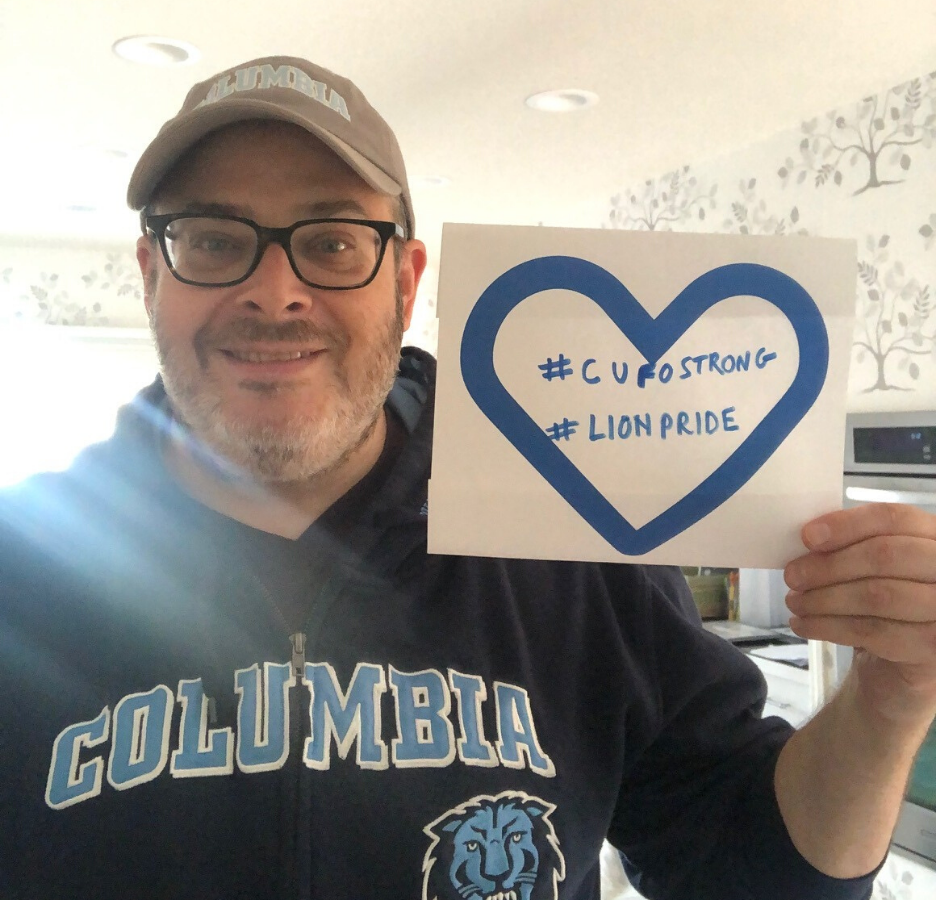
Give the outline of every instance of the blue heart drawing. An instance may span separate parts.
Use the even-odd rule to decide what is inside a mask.
[[[617,278],[600,266],[577,257],[551,256],[527,260],[499,276],[482,294],[470,313],[463,333],[460,352],[461,373],[468,392],[478,407],[539,473],[609,544],[624,555],[639,555],[648,552],[698,522],[738,491],[763,465],[813,405],[826,379],[829,349],[826,325],[812,297],[794,279],[775,269],[758,264],[738,263],[711,269],[691,283],[654,319]],[[792,384],[740,446],[694,489],[640,529],[633,527],[561,450],[506,389],[494,369],[494,347],[497,335],[509,312],[535,293],[556,289],[572,291],[590,298],[606,313],[649,364],[654,364],[706,311],[723,300],[738,296],[754,296],[774,304],[790,321],[798,342],[799,366]]]

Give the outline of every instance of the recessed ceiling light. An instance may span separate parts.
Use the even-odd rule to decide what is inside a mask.
[[[415,181],[415,187],[420,188],[440,188],[450,186],[451,180],[447,177],[435,175],[418,177]]]
[[[200,59],[200,51],[193,45],[187,42],[175,39],[155,36],[132,36],[118,40],[112,47],[113,52],[121,58],[138,64],[162,67],[193,64]]]
[[[547,112],[567,112],[587,109],[595,106],[599,100],[598,95],[592,92],[580,89],[567,88],[540,92],[527,97],[525,101],[526,105],[535,110]]]

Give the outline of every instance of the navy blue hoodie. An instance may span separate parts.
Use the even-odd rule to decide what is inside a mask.
[[[774,762],[791,729],[782,720],[759,718],[766,692],[758,670],[732,647],[702,630],[678,570],[638,567],[426,555],[426,496],[431,448],[434,360],[420,351],[406,350],[389,404],[390,438],[376,469],[295,542],[260,532],[207,509],[181,491],[163,468],[159,449],[168,403],[158,379],[121,412],[114,438],[86,450],[67,473],[36,477],[0,497],[0,898],[231,900],[405,898],[599,898],[599,848],[606,837],[622,851],[642,893],[671,900],[778,898],[853,900],[870,896],[871,878],[837,882],[812,869],[789,842],[771,789]]]

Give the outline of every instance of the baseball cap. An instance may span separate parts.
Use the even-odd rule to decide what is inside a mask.
[[[141,156],[129,181],[127,200],[131,209],[140,210],[147,204],[160,181],[187,150],[212,131],[233,123],[256,119],[279,120],[299,125],[321,140],[375,190],[401,198],[405,212],[407,237],[414,236],[414,217],[403,158],[395,136],[389,126],[351,81],[299,57],[270,56],[239,64],[193,86],[176,116],[165,123]]]

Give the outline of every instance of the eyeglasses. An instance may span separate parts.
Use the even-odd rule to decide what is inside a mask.
[[[208,216],[185,213],[144,216],[144,228],[156,237],[170,271],[181,282],[200,287],[229,287],[245,281],[257,268],[267,247],[273,243],[281,245],[297,278],[311,287],[329,290],[350,290],[367,286],[376,276],[391,238],[405,236],[402,228],[395,222],[338,218],[302,220],[283,228],[266,227],[246,218],[224,215]]]

